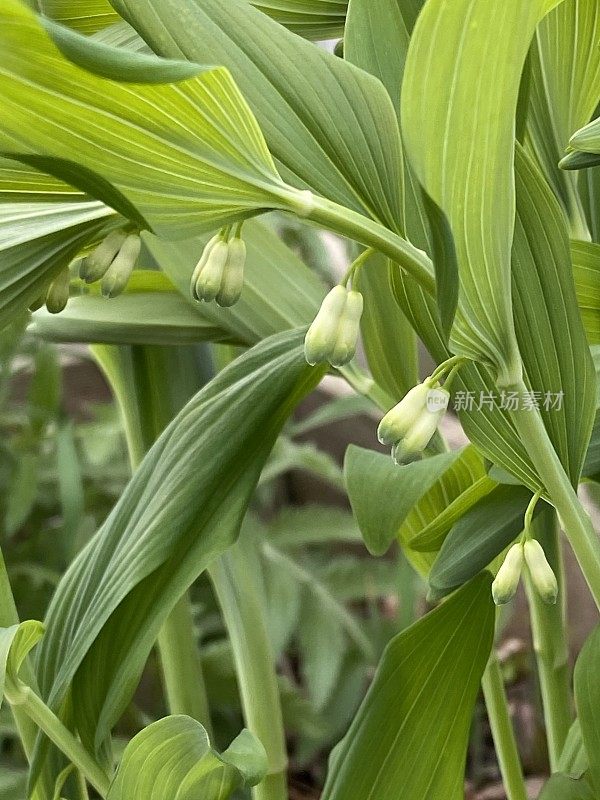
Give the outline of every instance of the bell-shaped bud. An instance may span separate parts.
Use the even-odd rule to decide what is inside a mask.
[[[556,603],[558,592],[558,583],[555,575],[547,559],[541,544],[536,539],[530,539],[525,542],[524,547],[525,560],[531,577],[531,580],[536,590],[544,602],[550,604]]]
[[[393,445],[404,438],[420,417],[426,407],[427,396],[430,389],[428,383],[424,382],[412,388],[397,405],[385,414],[378,427],[377,434],[379,441],[385,445]]]
[[[426,407],[409,430],[407,434],[394,446],[392,453],[394,461],[398,464],[402,464],[408,457],[416,455],[424,451],[434,435],[445,412],[445,409],[431,411]],[[437,391],[445,391],[438,389]]]
[[[229,245],[225,240],[219,239],[211,248],[204,266],[199,270],[194,289],[195,296],[199,301],[210,302],[215,299],[220,290],[229,253]]]
[[[228,242],[229,250],[228,257],[225,266],[220,288],[216,298],[217,304],[222,307],[232,307],[239,299],[242,292],[244,281],[244,270],[246,259],[246,246],[244,241],[239,237],[234,237]]]
[[[193,298],[197,300],[201,299],[196,294],[196,284],[201,272],[206,264],[209,256],[215,244],[222,239],[221,234],[217,234],[211,238],[205,246],[200,259],[197,264],[192,274],[190,286],[190,290]]]
[[[51,283],[47,291],[45,300],[47,309],[51,314],[59,313],[66,307],[69,297],[70,275],[68,268],[64,268]]]
[[[141,237],[137,234],[129,234],[123,243],[118,253],[102,279],[101,286],[101,290],[104,297],[111,298],[117,296],[124,290],[135,266],[141,250]]]
[[[126,233],[122,230],[118,230],[110,233],[96,248],[91,254],[82,260],[79,270],[79,276],[87,283],[91,283],[101,279],[105,274],[113,261],[121,249],[127,237]]]
[[[352,290],[347,292],[346,302],[338,328],[335,345],[329,360],[333,367],[340,367],[345,365],[354,357],[360,332],[360,322],[364,305],[363,297],[360,292]]]
[[[305,337],[304,350],[306,360],[311,366],[328,361],[332,357],[336,344],[339,330],[346,304],[348,292],[344,286],[338,284],[325,297],[318,312]]]
[[[492,584],[492,593],[494,601],[496,605],[502,605],[508,603],[514,596],[517,590],[521,575],[524,557],[524,545],[520,542],[510,548]]]

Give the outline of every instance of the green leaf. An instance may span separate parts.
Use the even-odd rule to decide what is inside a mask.
[[[521,378],[520,358],[514,329],[511,300],[511,248],[515,218],[514,150],[515,118],[522,69],[536,26],[548,9],[546,0],[507,0],[501,4],[474,3],[470,0],[428,0],[417,22],[410,44],[402,95],[402,129],[410,160],[427,194],[445,214],[454,235],[460,280],[459,301],[451,338],[452,350],[492,365],[502,386],[512,384]]]
[[[30,620],[7,628],[0,628],[0,707],[5,694],[10,701],[10,696],[19,680],[19,673],[24,661],[31,650],[40,640],[44,633],[44,626],[39,622]]]
[[[0,96],[4,109],[0,144],[6,152],[41,158],[45,171],[53,171],[110,204],[115,202],[115,193],[124,199],[154,231],[177,238],[215,228],[224,223],[254,215],[263,207],[279,207],[282,201],[275,196],[287,191],[279,178],[256,121],[226,68],[206,69],[195,78],[176,84],[153,86],[123,84],[97,77],[75,66],[62,56],[35,16],[16,0],[5,0],[0,15],[0,46],[4,54],[0,78]],[[43,125],[30,124],[33,117],[43,118]],[[76,152],[77,164],[71,160]]]
[[[397,536],[400,527],[416,502],[422,497],[458,457],[458,453],[447,453],[399,467],[386,455],[351,445],[346,452],[344,464],[344,474],[351,506],[369,552],[377,556],[383,555]]]
[[[92,34],[119,21],[120,17],[111,6],[109,0],[38,0],[41,11],[48,17],[85,34]]]
[[[336,749],[323,795],[323,800],[394,800],[401,796],[416,800],[439,798],[446,800],[463,800],[464,768],[473,709],[492,644],[495,615],[490,591],[491,579],[487,574],[477,578],[441,606],[391,641],[385,652],[373,682],[348,732]]]
[[[457,458],[415,505],[407,517],[399,531],[400,541],[408,548],[421,552],[435,552],[439,549],[452,526],[470,507],[494,488],[495,482],[487,478],[483,461],[474,447],[468,446],[462,450]]]
[[[429,582],[434,598],[439,599],[468,581],[484,569],[513,541],[523,528],[523,517],[532,494],[524,487],[500,485],[474,505],[453,527],[444,542],[429,575]]]
[[[265,749],[249,731],[244,731],[221,756],[211,748],[207,733],[200,723],[187,716],[170,716],[153,723],[132,739],[125,750],[120,766],[108,792],[107,800],[192,800],[200,796],[205,800],[227,800],[237,788],[247,783],[252,785],[261,779],[267,767]]]
[[[379,81],[340,59],[290,33],[243,0],[197,0],[182,7],[178,0],[112,0],[115,6],[158,54],[174,58],[184,56],[194,62],[219,64],[228,68],[255,115],[284,179],[298,188],[309,187],[329,199],[379,220],[395,231],[401,218],[401,144],[395,112],[388,95]]]
[[[255,7],[295,33],[309,39],[319,40],[324,39],[333,39],[343,35],[348,4],[348,0],[249,0]]]
[[[558,164],[573,132],[588,122],[600,100],[600,50],[597,45],[600,34],[600,18],[595,0],[573,0],[562,3],[542,20],[537,29],[530,56],[529,103],[525,144],[529,152],[534,154],[568,215],[573,235],[585,238],[586,227],[578,194],[577,178],[559,170]]]
[[[539,800],[597,800],[597,796],[592,789],[588,780],[584,777],[580,779],[574,779],[562,774],[556,774],[551,777],[544,787],[539,797]]]
[[[81,737],[89,748],[99,747],[131,697],[148,654],[169,611],[210,560],[233,543],[262,468],[283,423],[300,398],[320,381],[322,370],[309,368],[303,358],[302,332],[292,331],[270,338],[241,356],[200,391],[171,423],[147,455],[107,520],[62,578],[47,616],[47,635],[40,653],[38,672],[42,694],[58,709],[72,681],[74,717]],[[41,765],[44,750],[38,750],[35,773]]]
[[[571,241],[571,251],[576,292],[583,323],[589,344],[600,344],[600,245],[591,242],[581,241]]]
[[[584,746],[589,760],[589,775],[596,792],[600,793],[600,720],[598,716],[598,709],[600,705],[600,685],[598,681],[598,665],[600,657],[600,627],[597,627],[588,638],[577,660],[574,676],[575,698]]]

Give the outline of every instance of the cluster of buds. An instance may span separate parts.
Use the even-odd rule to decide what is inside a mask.
[[[325,297],[318,312],[305,337],[304,349],[306,361],[312,365],[328,362],[335,367],[344,366],[354,357],[360,330],[360,321],[363,310],[363,297],[360,292],[348,289],[342,285],[336,285]]]
[[[220,307],[231,307],[239,300],[242,292],[244,280],[244,270],[246,259],[246,246],[244,242],[239,236],[235,236],[228,241],[223,231],[211,239],[206,246],[191,278],[191,292],[194,299],[198,301],[210,302],[215,301]]]
[[[500,568],[492,585],[492,592],[495,604],[501,605],[510,601],[516,593],[524,564],[526,564],[533,586],[543,601],[548,604],[555,604],[558,594],[558,585],[556,577],[547,559],[542,546],[536,539],[528,538],[513,545],[509,550]]]
[[[101,280],[101,292],[105,297],[110,298],[117,296],[124,290],[135,266],[141,250],[141,239],[138,233],[127,233],[121,230],[111,232],[94,251],[81,262],[79,273],[80,278],[89,284]]]
[[[447,409],[450,395],[432,376],[409,391],[402,400],[387,413],[380,422],[377,433],[379,441],[383,444],[392,446],[392,455],[396,463],[401,463],[407,458],[423,451],[432,439]]]

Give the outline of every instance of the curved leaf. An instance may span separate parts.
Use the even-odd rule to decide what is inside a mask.
[[[44,626],[39,621],[28,621],[6,628],[0,628],[0,707],[5,693],[10,696],[11,689],[18,680],[19,672],[27,656],[32,649],[40,640],[44,633]]]
[[[464,768],[473,709],[492,644],[495,614],[491,597],[491,576],[486,575],[477,578],[442,605],[391,641],[384,654],[370,689],[345,737],[334,752],[322,800],[396,800],[400,796],[416,800],[461,800],[464,796]]]
[[[295,33],[309,39],[333,39],[343,35],[348,4],[348,0],[249,0],[255,7]]]
[[[571,249],[575,286],[583,323],[589,344],[600,344],[600,244],[584,241],[571,241]]]
[[[109,0],[37,0],[40,9],[46,16],[84,34],[92,34],[119,21],[120,17],[111,6]]]
[[[323,371],[306,366],[302,349],[303,332],[293,331],[267,339],[232,363],[188,403],[151,449],[106,522],[65,574],[56,592],[47,617],[47,634],[40,652],[38,670],[42,694],[58,709],[72,680],[76,724],[83,741],[91,748],[99,746],[131,697],[148,654],[168,612],[209,561],[235,541],[245,510],[277,434],[297,401],[319,381]],[[40,768],[43,751],[38,750],[36,769]]]
[[[589,762],[589,776],[598,794],[600,790],[600,721],[598,717],[598,708],[600,704],[600,685],[598,681],[598,664],[600,657],[600,627],[597,627],[588,638],[577,660],[574,677],[575,697],[583,741]]]

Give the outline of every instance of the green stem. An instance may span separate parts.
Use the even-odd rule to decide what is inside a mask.
[[[513,422],[544,487],[546,495],[558,513],[560,523],[571,545],[598,608],[600,608],[600,540],[593,527],[589,516],[583,508],[559,460],[543,423],[541,416],[537,410],[525,410],[520,403],[519,409],[511,413]],[[527,389],[522,381],[513,386],[507,387],[507,391],[517,391],[521,397],[527,393]]]
[[[547,507],[532,521],[532,531],[542,545],[559,583],[559,600],[554,606],[544,603],[533,586],[527,571],[525,571],[525,584],[529,603],[534,649],[536,656],[545,723],[551,772],[556,772],[572,721],[572,702],[570,690],[570,673],[568,661],[568,645],[566,633],[566,601],[561,548],[554,510]]]
[[[262,589],[257,580],[260,571],[254,545],[243,538],[212,564],[209,571],[221,608],[232,647],[246,726],[263,743],[269,759],[269,774],[253,791],[253,800],[287,800],[287,752],[275,663],[269,638]]]
[[[312,195],[311,202],[305,209],[294,209],[291,201],[292,210],[300,210],[301,214],[319,225],[351,239],[380,252],[402,267],[430,294],[435,296],[436,289],[433,265],[427,254],[384,226],[358,213],[319,196]],[[285,198],[290,202],[289,191]]]
[[[212,739],[212,733],[207,694],[195,636],[191,600],[187,592],[174,608],[162,629],[158,639],[158,646],[163,675],[165,693],[169,709],[172,714],[186,714],[201,722]]]
[[[20,707],[31,719],[67,757],[85,776],[102,797],[105,798],[109,790],[110,778],[89,754],[83,746],[60,720],[30,687],[24,685],[18,689],[19,701],[13,708]]]
[[[524,778],[514,733],[508,710],[508,705],[501,671],[496,655],[492,654],[482,680],[482,685],[496,752],[503,781],[508,800],[527,800],[527,795]]]

